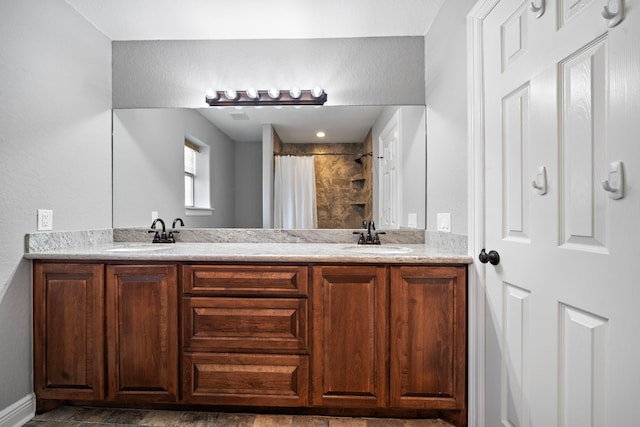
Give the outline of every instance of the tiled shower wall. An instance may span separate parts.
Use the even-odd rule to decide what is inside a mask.
[[[360,228],[363,220],[370,220],[372,216],[372,189],[371,156],[364,157],[361,165],[354,160],[362,154],[371,152],[371,138],[370,133],[363,143],[342,143],[324,144],[310,143],[292,144],[284,143],[280,146],[279,154],[298,155],[315,155],[316,193],[318,228],[323,229],[346,228]]]

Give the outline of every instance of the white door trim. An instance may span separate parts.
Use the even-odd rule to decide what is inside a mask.
[[[484,110],[482,29],[483,21],[500,0],[478,0],[467,16],[467,68],[468,128],[468,247],[469,255],[474,258],[485,245],[485,212],[484,157],[485,146],[484,135]],[[485,269],[483,264],[474,263],[469,266],[468,279],[468,331],[469,335],[468,362],[468,411],[469,427],[485,427],[485,306],[486,302],[485,285]]]

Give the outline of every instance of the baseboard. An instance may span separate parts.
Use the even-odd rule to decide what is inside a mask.
[[[20,427],[32,419],[35,415],[36,402],[34,393],[28,395],[6,408],[0,411],[0,427]]]

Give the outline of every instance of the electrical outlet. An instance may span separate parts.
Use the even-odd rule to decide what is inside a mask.
[[[37,231],[49,231],[53,230],[53,211],[48,209],[38,209],[37,214],[38,221],[37,224]]]
[[[152,211],[151,214],[151,220],[152,222],[157,219],[158,219],[158,212],[156,211]]]
[[[451,232],[451,217],[450,213],[438,213],[437,216],[437,231],[446,232]]]

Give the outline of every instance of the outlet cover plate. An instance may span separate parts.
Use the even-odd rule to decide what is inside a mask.
[[[37,231],[49,231],[53,230],[53,211],[49,209],[38,209],[37,214]]]
[[[451,217],[450,213],[438,213],[437,216],[437,231],[446,232],[451,232]]]

